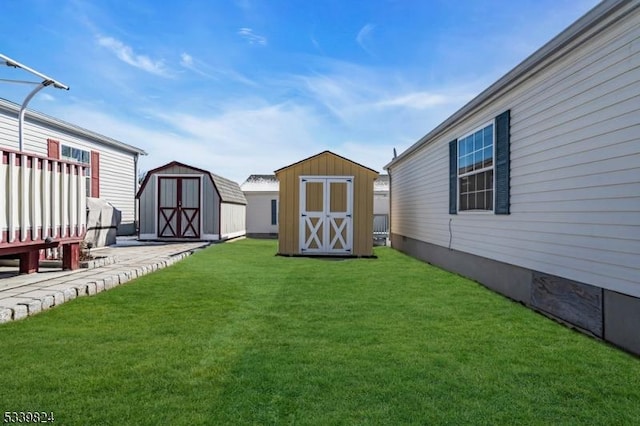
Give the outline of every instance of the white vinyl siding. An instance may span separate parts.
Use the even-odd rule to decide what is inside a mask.
[[[374,192],[374,196],[373,209],[374,215],[380,215],[389,214],[389,196],[388,192]]]
[[[579,45],[574,44],[559,52],[552,62],[544,63],[522,80],[459,121],[456,126],[391,167],[392,183],[392,232],[442,246],[640,297],[640,77],[640,11],[636,8],[616,23]],[[467,129],[476,127],[506,109],[511,109],[511,215],[448,215],[448,143]]]
[[[221,220],[221,231],[220,235],[221,239],[232,238],[246,233],[246,206],[244,205],[226,203],[222,203],[221,206],[220,216]]]
[[[278,234],[278,225],[272,225],[271,220],[271,200],[275,199],[278,200],[279,196],[278,192],[245,192],[245,196],[247,200],[247,205],[246,209],[247,213],[246,218],[247,233],[256,234]]]

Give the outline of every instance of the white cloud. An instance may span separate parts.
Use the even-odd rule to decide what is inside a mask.
[[[55,101],[55,97],[52,95],[48,93],[42,92],[40,92],[38,96],[39,96],[40,100],[46,101],[48,102]]]
[[[324,54],[324,52],[319,43],[313,35],[311,35],[310,38],[310,40],[313,45],[320,53]]]
[[[197,114],[166,108],[118,117],[105,111],[95,104],[75,104],[56,108],[55,116],[72,123],[118,140],[144,149],[149,155],[140,159],[140,169],[148,170],[175,160],[205,169],[241,183],[251,173],[270,173],[277,169],[331,147],[323,143],[322,126],[311,110],[294,104],[258,105],[258,101],[245,99],[237,104],[226,106],[223,113],[202,112]],[[141,120],[142,115],[146,115],[146,120]]]
[[[175,103],[168,101],[146,103],[145,109],[129,110],[123,116],[118,111],[107,113],[108,105],[75,103],[55,116],[146,150],[150,155],[140,160],[141,169],[148,170],[175,160],[211,171],[239,182],[254,173],[268,173],[327,149],[379,171],[391,159],[394,146],[400,152],[428,132],[468,99],[469,88],[438,86],[437,92],[390,76],[387,70],[362,67],[346,62],[322,59],[309,64],[314,68],[324,70],[311,75],[288,75],[270,79],[267,84],[297,93],[286,102],[273,101],[252,91],[252,95],[242,96],[242,91],[222,92],[216,99],[200,105],[192,102]],[[186,69],[199,70],[223,80],[222,72],[184,51],[179,57],[179,64]]]
[[[416,109],[426,109],[454,102],[458,103],[460,101],[460,97],[448,97],[444,95],[427,92],[416,92],[380,101],[375,105],[382,107],[398,107]]]
[[[197,59],[185,52],[181,53],[180,65],[183,67],[201,76],[214,80],[228,79],[235,82],[250,86],[256,86],[256,83],[242,74],[231,69],[217,69],[204,63],[203,61]]]
[[[370,55],[374,56],[368,45],[374,29],[375,29],[375,25],[368,23],[360,29],[356,37],[356,41],[361,48]]]
[[[169,77],[170,75],[162,60],[154,60],[145,55],[136,54],[131,47],[114,38],[106,36],[98,36],[97,38],[98,44],[112,51],[122,61],[130,65],[156,75],[164,77]]]
[[[267,45],[267,41],[266,37],[254,33],[253,29],[244,27],[239,29],[237,33],[250,43],[249,44]]]
[[[179,56],[181,57],[180,61],[180,65],[185,68],[194,72],[202,76],[213,79],[217,79],[215,76],[200,69],[200,67],[196,66],[194,58],[189,54],[184,52]]]
[[[182,53],[181,55],[181,59],[180,64],[185,67],[187,68],[191,68],[193,65],[193,57],[187,53]]]

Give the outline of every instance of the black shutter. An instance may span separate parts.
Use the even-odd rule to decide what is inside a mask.
[[[273,199],[271,201],[271,225],[277,225],[277,200]]]
[[[496,137],[495,141],[496,145],[495,150],[496,154],[495,163],[495,181],[496,187],[494,192],[495,196],[495,214],[510,214],[510,110],[508,110],[497,116],[495,120],[496,125]]]
[[[454,140],[449,143],[449,200],[449,214],[457,214],[457,146],[457,140]]]

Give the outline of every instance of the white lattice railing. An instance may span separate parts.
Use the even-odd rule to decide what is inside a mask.
[[[11,150],[0,147],[0,188],[5,193],[0,196],[0,253],[11,247],[56,242],[62,243],[66,241],[81,239],[86,232],[86,181],[84,165]]]
[[[375,237],[388,237],[389,231],[389,216],[386,214],[374,214],[373,233]]]

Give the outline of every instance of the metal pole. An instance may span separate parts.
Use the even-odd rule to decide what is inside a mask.
[[[54,79],[12,59],[0,53],[0,59],[4,60],[7,66],[10,66],[16,68],[20,68],[37,76],[41,78],[45,81],[50,81],[49,85],[52,84],[57,88],[67,90],[69,90],[69,87],[60,82],[59,82]]]
[[[23,151],[23,135],[24,119],[26,111],[27,106],[31,99],[42,89],[53,83],[49,80],[41,83],[33,90],[29,93],[23,102],[21,108],[19,112],[19,132],[18,136],[19,146],[19,151]]]
[[[38,84],[36,88],[28,94],[22,104],[19,114],[19,133],[18,137],[19,147],[19,151],[23,151],[24,146],[23,139],[24,116],[26,112],[26,108],[31,99],[41,90],[45,87],[52,85],[56,88],[67,90],[69,90],[69,87],[35,70],[12,59],[0,53],[0,58],[9,66],[16,68],[20,68],[43,79],[42,83],[34,83]]]

